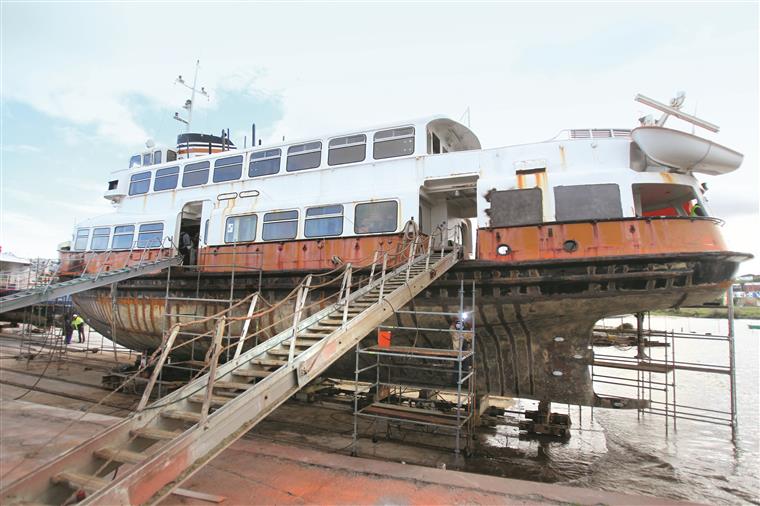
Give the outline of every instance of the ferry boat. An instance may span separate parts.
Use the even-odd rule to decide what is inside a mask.
[[[462,260],[410,304],[417,310],[450,311],[458,307],[460,283],[476,288],[478,387],[482,393],[603,407],[637,407],[636,401],[596,395],[590,378],[592,326],[602,317],[697,304],[716,298],[730,286],[739,263],[751,255],[729,251],[719,231],[723,222],[712,214],[697,173],[720,175],[739,168],[743,155],[698,136],[664,127],[666,117],[673,115],[709,129],[708,123],[680,112],[679,98],[667,105],[640,96],[665,114],[657,121],[645,117],[636,128],[567,129],[548,141],[484,149],[473,130],[449,117],[437,116],[262,145],[260,141],[239,149],[224,135],[181,134],[176,149],[149,145],[110,175],[104,197],[113,203],[115,211],[77,223],[71,240],[60,247],[61,275],[93,273],[159,256],[165,247],[175,251],[186,242],[186,263],[197,265],[154,274],[119,283],[115,293],[104,287],[73,296],[76,307],[95,330],[132,349],[150,352],[161,345],[162,331],[183,315],[210,315],[228,307],[230,298],[239,299],[257,290],[271,303],[281,299],[309,273],[323,273],[345,263],[364,266],[378,250],[397,251],[411,230],[428,237],[437,229],[448,231],[440,246],[453,239],[463,243]],[[200,344],[177,351],[178,359],[198,359],[206,349]],[[398,315],[401,324],[432,327],[451,322],[407,321],[412,315]],[[353,356],[334,367],[353,374]],[[442,337],[423,333],[419,342],[433,343]],[[319,301],[325,293],[312,289],[309,300]]]

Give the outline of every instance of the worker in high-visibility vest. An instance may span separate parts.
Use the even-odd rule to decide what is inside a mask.
[[[84,328],[84,320],[77,314],[75,313],[71,316],[73,317],[72,321],[72,325],[74,329],[78,331],[78,343],[85,343]]]

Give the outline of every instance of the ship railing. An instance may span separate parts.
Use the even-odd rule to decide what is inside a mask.
[[[454,247],[461,243],[461,229],[459,225],[447,227],[445,223],[440,225],[429,235],[421,234],[415,227],[406,238],[406,242],[394,252],[381,248],[376,250],[368,257],[355,262],[342,264],[327,272],[308,274],[282,299],[273,304],[268,303],[259,291],[252,293],[224,309],[210,316],[198,317],[191,315],[189,320],[176,322],[165,332],[161,345],[147,361],[154,368],[138,408],[138,412],[145,408],[160,377],[162,369],[173,352],[203,340],[210,341],[201,369],[195,369],[194,379],[207,372],[212,380],[208,383],[206,391],[208,399],[213,391],[216,364],[225,352],[233,358],[239,357],[248,342],[254,341],[254,347],[271,332],[275,332],[284,326],[289,329],[291,337],[288,353],[288,364],[292,365],[295,359],[295,344],[300,323],[308,315],[323,308],[328,304],[337,303],[342,313],[342,328],[347,324],[349,307],[352,292],[380,280],[378,302],[385,295],[385,280],[391,270],[406,264],[407,273],[413,263],[424,260],[426,270],[430,265],[431,259],[444,257],[450,233],[454,229]],[[316,300],[309,300],[309,294],[334,287],[335,291]],[[268,322],[250,333],[252,321]],[[202,421],[208,416],[208,406],[204,403],[201,413]],[[243,322],[239,334],[232,332],[232,326]],[[293,312],[281,311],[286,304],[293,304]],[[235,315],[237,311],[241,310],[247,304],[246,315]]]

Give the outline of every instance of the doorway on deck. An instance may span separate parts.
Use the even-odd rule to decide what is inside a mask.
[[[474,258],[474,236],[476,229],[473,225],[473,221],[477,216],[476,193],[478,174],[462,174],[461,175],[427,179],[420,190],[420,215],[419,219],[421,231],[426,234],[432,234],[438,225],[445,223],[447,230],[447,240],[452,241],[457,240],[462,242],[464,253],[464,258]],[[457,225],[460,229],[462,236],[458,235]]]
[[[179,218],[178,240],[177,244],[180,252],[183,256],[183,265],[196,265],[201,232],[201,222],[203,206],[203,201],[187,202],[182,209]]]

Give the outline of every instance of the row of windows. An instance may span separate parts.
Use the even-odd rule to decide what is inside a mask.
[[[88,248],[93,251],[101,251],[108,250],[110,240],[110,249],[117,250],[127,250],[132,249],[135,231],[135,225],[113,226],[113,236],[111,232],[111,227],[95,227],[92,231],[92,239]],[[163,241],[163,223],[151,223],[139,225],[137,240],[135,247],[140,248],[151,248],[160,247]],[[90,228],[77,229],[73,250],[82,251],[87,250],[90,233]]]
[[[129,163],[129,168],[143,166],[157,165],[163,163],[162,150],[157,150],[152,153],[145,153],[141,155],[139,154],[132,156]],[[177,158],[176,152],[172,150],[167,150],[167,162],[175,161]]]
[[[373,140],[373,159],[383,159],[409,155],[414,152],[414,126],[375,132]],[[330,140],[328,146],[328,166],[334,166],[365,161],[367,136],[360,134]],[[322,154],[322,141],[316,141],[288,147],[285,168],[288,173],[320,167]],[[281,170],[282,149],[277,148],[251,153],[248,165],[248,177],[256,177],[275,174]],[[244,161],[243,155],[236,155],[215,160],[212,177],[214,183],[239,180],[242,176]],[[211,170],[210,160],[186,164],[183,169],[181,184],[183,188],[198,186],[208,183]],[[157,169],[153,185],[153,191],[175,189],[179,181],[180,166]],[[144,194],[150,190],[151,170],[132,175],[128,192],[130,196]]]
[[[364,234],[395,232],[398,224],[398,204],[395,200],[357,204],[355,208],[354,223],[354,234]],[[308,238],[322,238],[342,235],[344,228],[344,205],[337,204],[325,206],[306,208],[304,220],[304,236]],[[271,241],[295,239],[298,231],[299,211],[295,210],[263,213],[261,233],[262,240]],[[259,215],[255,214],[228,217],[225,226],[224,242],[228,243],[256,241]]]

